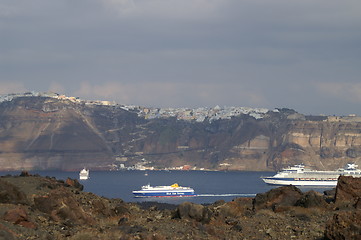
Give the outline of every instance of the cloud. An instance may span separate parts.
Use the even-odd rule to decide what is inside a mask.
[[[190,106],[241,105],[270,108],[284,106],[305,112],[320,112],[326,110],[331,113],[341,112],[348,103],[358,101],[361,54],[360,50],[361,34],[361,0],[321,0],[317,1],[307,0],[300,1],[280,0],[67,0],[60,1],[38,0],[3,0],[0,4],[0,30],[1,36],[0,53],[0,84],[3,78],[9,90],[18,92],[26,88],[36,91],[60,91],[69,96],[73,95],[88,99],[114,100],[120,103],[159,106]],[[10,86],[10,80],[17,83]]]

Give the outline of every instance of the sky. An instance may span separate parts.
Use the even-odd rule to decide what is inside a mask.
[[[17,93],[30,91],[43,92],[54,92],[87,100],[109,100],[122,104],[152,107],[191,107],[238,106],[260,108],[290,108],[304,114],[348,115],[353,114],[361,115],[361,0],[160,0],[0,0],[0,94]]]

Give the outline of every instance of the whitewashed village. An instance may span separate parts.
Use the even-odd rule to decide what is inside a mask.
[[[249,115],[257,119],[261,119],[270,110],[265,108],[234,107],[224,107],[216,106],[213,108],[202,107],[194,109],[190,108],[156,108],[119,104],[113,101],[89,100],[83,100],[78,97],[69,97],[56,93],[27,92],[27,93],[14,94],[0,95],[0,102],[11,101],[16,98],[21,97],[48,97],[63,100],[68,100],[75,103],[90,105],[98,105],[118,107],[122,109],[136,111],[140,117],[143,117],[147,119],[176,117],[179,120],[184,120],[202,122],[207,119],[211,122],[220,119],[230,119],[233,117],[243,114]],[[272,111],[278,111],[277,109]]]
[[[0,103],[12,100],[19,97],[45,97],[54,98],[60,100],[66,100],[75,103],[98,106],[110,106],[120,108],[124,110],[137,112],[139,117],[143,117],[147,119],[176,117],[179,120],[202,122],[206,120],[210,122],[221,119],[230,119],[242,115],[248,115],[257,119],[261,119],[271,110],[264,108],[260,108],[225,106],[224,107],[216,106],[212,108],[208,107],[190,108],[159,108],[119,104],[113,101],[91,100],[83,100],[78,97],[69,97],[61,94],[48,92],[43,93],[37,92],[29,92],[25,93],[17,93],[2,95],[0,95]],[[327,116],[326,121],[341,121],[348,122],[361,121],[361,117],[354,114],[351,114],[347,116]],[[302,118],[303,114],[296,114],[295,118]],[[274,109],[273,112],[278,112],[278,109]]]

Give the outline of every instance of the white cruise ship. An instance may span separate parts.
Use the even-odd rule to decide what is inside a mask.
[[[89,169],[85,169],[85,168],[81,170],[79,174],[79,179],[82,180],[87,180],[89,177]]]
[[[333,171],[320,171],[307,169],[303,164],[297,165],[291,167],[285,168],[280,171],[275,175],[270,177],[262,177],[263,181],[268,184],[275,185],[284,185],[307,186],[336,186],[338,178],[341,175],[357,177],[361,177],[361,170],[356,168],[359,167],[355,164],[347,164],[345,168],[341,168],[337,170]]]

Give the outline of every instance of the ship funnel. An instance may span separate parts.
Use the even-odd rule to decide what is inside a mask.
[[[354,170],[357,169],[358,165],[357,165],[353,163],[349,163],[349,165],[348,163],[346,169],[350,170]]]

